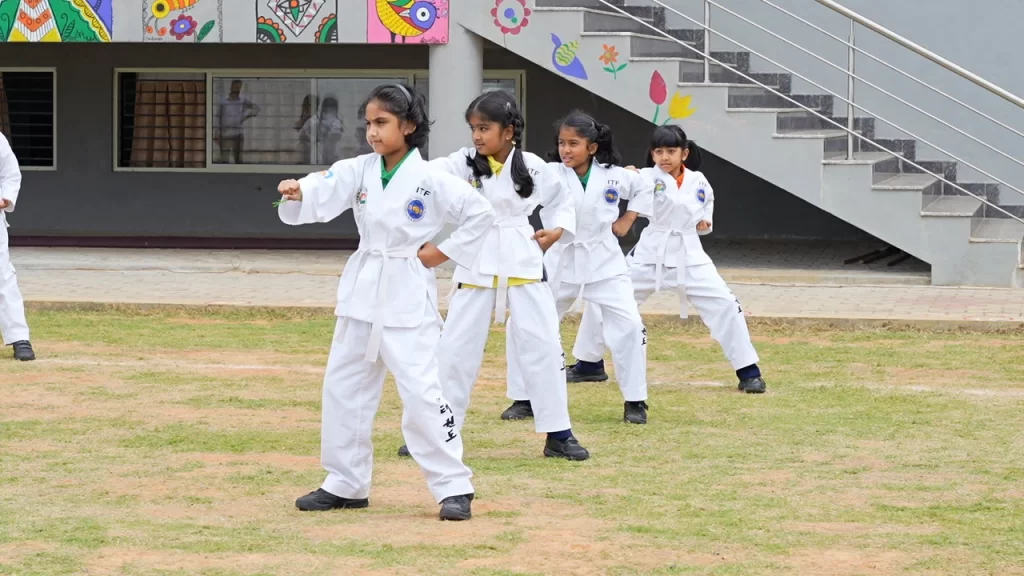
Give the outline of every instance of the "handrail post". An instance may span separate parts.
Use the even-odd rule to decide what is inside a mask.
[[[848,141],[847,160],[852,160],[854,157],[854,151],[855,139],[853,133],[855,129],[855,112],[854,108],[855,78],[855,59],[856,55],[855,46],[855,36],[856,22],[850,18],[849,44],[848,53],[848,88],[847,101],[848,114],[847,125],[848,129],[847,136]]]
[[[710,51],[711,31],[710,27],[711,7],[709,0],[704,0],[704,45],[703,49],[704,55],[704,83],[706,84],[710,83]]]

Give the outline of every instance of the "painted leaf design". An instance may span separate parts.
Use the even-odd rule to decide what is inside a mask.
[[[576,51],[580,41],[573,41],[560,46],[557,51],[556,59],[560,65],[567,66],[576,58]]]
[[[205,24],[203,26],[197,35],[196,42],[202,42],[206,36],[208,36],[214,28],[216,23],[213,19]]]
[[[615,71],[616,72],[621,71],[626,67],[628,63],[624,63],[617,67]]]
[[[618,71],[617,70],[612,68],[613,67],[606,67],[602,69],[610,73],[614,73]]]

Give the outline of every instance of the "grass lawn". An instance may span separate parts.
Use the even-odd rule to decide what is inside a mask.
[[[399,401],[390,378],[375,428],[376,468],[370,509],[319,514],[295,511],[294,499],[319,485],[319,385],[334,319],[314,313],[253,311],[125,311],[37,311],[30,315],[39,362],[16,365],[5,350],[0,361],[0,574],[248,575],[257,574],[501,575],[1024,574],[1024,335],[795,327],[751,322],[770,393],[753,397],[735,392],[735,376],[702,326],[664,319],[650,324],[650,425],[623,425],[621,397],[615,384],[575,384],[570,389],[574,430],[594,457],[583,464],[545,459],[531,422],[504,423],[504,331],[494,329],[464,435],[478,495],[470,523],[441,523],[417,465],[396,455],[401,442]],[[571,347],[575,326],[565,325],[565,344]]]

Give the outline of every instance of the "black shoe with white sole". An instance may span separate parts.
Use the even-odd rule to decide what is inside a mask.
[[[585,448],[581,446],[576,438],[572,436],[564,440],[557,440],[548,435],[545,445],[544,452],[545,457],[561,458],[573,461],[582,461],[586,460],[591,456]]]
[[[765,393],[766,389],[766,383],[763,378],[759,377],[749,378],[741,380],[738,385],[738,390],[750,394],[758,394]]]
[[[470,494],[449,497],[442,500],[438,518],[443,521],[461,521],[471,519],[471,505],[474,495]]]
[[[521,420],[535,417],[529,400],[525,401],[515,400],[511,406],[504,411],[501,415],[501,420]]]
[[[628,423],[637,424],[647,424],[647,411],[649,407],[644,401],[634,402],[627,402],[624,403],[624,421]]]
[[[326,511],[334,509],[356,509],[368,507],[368,499],[348,499],[337,496],[326,491],[321,488],[297,499],[295,504],[298,509],[302,511]]]

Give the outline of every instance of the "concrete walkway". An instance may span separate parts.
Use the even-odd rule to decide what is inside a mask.
[[[11,253],[25,298],[30,303],[120,303],[129,304],[333,307],[339,274],[349,254],[331,251],[236,251],[14,248]],[[856,272],[815,268],[731,265],[717,258],[720,270],[750,316],[769,318],[930,322],[970,324],[975,322],[1024,325],[1024,290],[920,286],[921,271],[894,274],[910,283],[893,283],[885,271],[867,270]],[[653,296],[641,309],[642,313],[674,315],[678,313],[678,296],[665,292]],[[440,294],[446,294],[450,286],[450,269],[440,269],[438,274]]]

